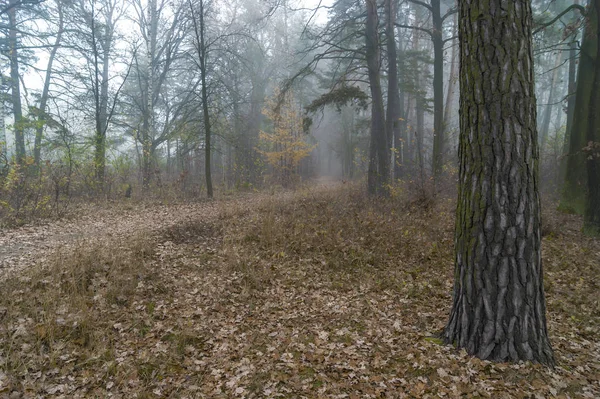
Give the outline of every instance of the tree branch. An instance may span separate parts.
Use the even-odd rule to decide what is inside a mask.
[[[557,21],[563,16],[570,11],[574,9],[575,9],[579,10],[582,15],[585,16],[586,14],[586,9],[584,6],[577,4],[572,4],[572,5],[568,7],[551,20],[545,23],[541,24],[538,28],[533,31],[533,35],[537,34],[538,33],[547,27],[553,24]]]
[[[426,33],[431,37],[433,37],[433,33],[431,30],[424,28],[416,26],[406,25],[396,23],[394,24],[396,27],[403,28],[412,29],[421,31]]]
[[[443,21],[441,22],[445,21],[445,19],[452,15],[457,13],[458,12],[458,8],[456,7],[457,8],[453,8],[447,11],[446,14],[443,15],[441,19]]]
[[[426,8],[431,12],[432,12],[432,8],[431,5],[428,4],[418,0],[408,0],[414,4],[416,4],[422,6]]]

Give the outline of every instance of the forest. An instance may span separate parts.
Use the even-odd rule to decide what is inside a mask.
[[[0,398],[600,398],[600,101],[600,0],[0,0]]]

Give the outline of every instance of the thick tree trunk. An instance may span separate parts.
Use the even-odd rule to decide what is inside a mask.
[[[498,361],[528,360],[553,365],[554,359],[546,329],[546,308],[543,288],[540,223],[540,204],[538,188],[538,153],[536,127],[536,109],[531,42],[531,10],[529,1],[491,1],[461,0],[459,24],[460,46],[460,129],[460,158],[459,191],[455,237],[456,257],[453,306],[443,336],[446,343],[453,344],[480,358]]]
[[[443,48],[442,25],[443,21],[441,15],[440,0],[431,0],[433,29],[432,34],[432,38],[434,54],[433,93],[434,97],[434,132],[432,162],[433,177],[437,179],[442,173],[444,162],[444,129],[443,122],[444,116],[443,99]]]
[[[572,127],[567,133],[569,137],[569,151],[566,161],[565,179],[561,195],[559,209],[569,213],[583,214],[585,210],[587,194],[587,180],[586,155],[582,150],[587,144],[586,137],[589,119],[589,110],[595,66],[597,59],[597,19],[597,11],[592,1],[588,10],[588,22],[584,30],[580,55],[575,102],[573,113]]]
[[[377,4],[376,0],[366,0],[367,11],[366,32],[366,55],[369,81],[372,101],[371,106],[371,145],[368,178],[368,189],[370,194],[388,195],[390,154],[385,129],[385,115],[380,77],[380,66],[379,41],[377,27]],[[373,158],[376,154],[376,160]],[[377,170],[374,169],[376,164]]]
[[[14,123],[15,149],[16,160],[19,164],[23,164],[26,156],[24,130],[24,122],[22,114],[21,96],[20,89],[19,61],[18,56],[18,44],[17,33],[18,31],[16,19],[16,11],[17,7],[13,6],[8,10],[9,24],[9,43],[10,59],[11,95]]]
[[[584,218],[584,233],[591,236],[600,236],[600,63],[596,63],[595,70],[588,115],[589,119],[587,131],[587,140],[589,149],[587,155],[588,194],[586,208]],[[600,54],[600,11],[600,0],[593,0],[596,11],[596,32],[589,32],[596,36],[597,54]]]

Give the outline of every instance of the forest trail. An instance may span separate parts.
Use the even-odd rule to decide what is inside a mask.
[[[249,210],[264,200],[275,195],[267,192],[254,192],[228,197],[222,197],[212,201],[206,200],[181,204],[116,203],[111,209],[105,205],[92,205],[75,216],[39,225],[28,225],[16,228],[0,229],[0,278],[39,262],[43,263],[47,256],[59,249],[87,242],[97,243],[104,240],[119,242],[135,234],[147,234],[154,236],[171,227],[197,221],[214,221],[226,207]],[[309,189],[332,189],[341,184],[336,179],[326,177],[317,179],[311,184]],[[281,199],[292,196],[292,192],[277,193]]]
[[[99,241],[109,239],[119,241],[136,233],[142,233],[147,232],[151,234],[166,227],[197,218],[215,218],[218,213],[219,201],[210,201],[181,205],[147,205],[141,204],[129,205],[117,204],[115,208],[97,207],[86,210],[82,213],[72,218],[64,219],[37,226],[26,226],[0,231],[0,275],[5,275],[13,271],[18,270],[44,260],[47,255],[59,248],[71,246],[82,241]]]

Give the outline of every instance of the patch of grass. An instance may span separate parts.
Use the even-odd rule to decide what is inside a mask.
[[[348,186],[320,191],[307,190],[289,200],[276,197],[265,199],[254,212],[242,219],[234,218],[224,220],[225,250],[230,256],[228,263],[232,270],[239,272],[246,278],[250,289],[262,289],[273,277],[273,270],[284,264],[288,273],[313,268],[331,283],[333,288],[344,290],[350,285],[366,281],[382,290],[398,290],[408,268],[396,267],[408,259],[418,259],[421,269],[436,267],[451,257],[453,227],[448,218],[432,218],[433,214],[441,210],[432,208],[433,204],[430,199],[425,207],[400,195],[385,199],[374,199],[364,194],[363,187]],[[441,201],[445,212],[451,212],[451,203]]]
[[[106,353],[112,353],[110,337],[113,332],[113,324],[107,316],[112,310],[112,306],[122,307],[128,305],[134,296],[137,282],[147,274],[149,262],[155,245],[149,237],[139,236],[117,245],[111,242],[81,243],[71,249],[62,248],[50,257],[46,264],[33,267],[16,276],[0,281],[0,309],[4,309],[3,326],[0,330],[0,357],[5,361],[0,366],[12,384],[16,384],[23,373],[33,373],[37,370],[43,371],[52,366],[46,359],[54,359],[55,367],[68,365],[67,369],[99,359]]]

